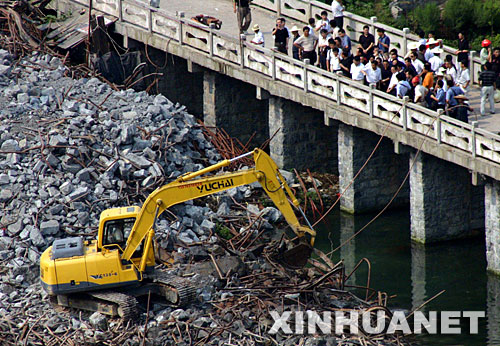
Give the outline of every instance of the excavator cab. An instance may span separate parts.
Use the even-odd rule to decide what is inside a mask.
[[[103,228],[103,246],[109,247],[115,245],[117,245],[120,249],[124,249],[126,245],[126,241],[132,229],[135,222],[135,218],[128,218],[122,219],[110,220],[106,221]]]

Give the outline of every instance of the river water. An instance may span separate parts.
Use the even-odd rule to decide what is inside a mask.
[[[500,278],[486,273],[485,245],[484,238],[478,238],[425,246],[410,242],[410,217],[408,211],[395,211],[385,213],[352,241],[332,255],[334,262],[344,258],[347,274],[365,256],[371,263],[371,287],[397,297],[389,299],[389,307],[410,311],[443,290],[447,291],[423,307],[422,311],[486,311],[486,318],[479,319],[479,334],[469,334],[468,319],[463,319],[462,335],[420,335],[415,338],[423,345],[500,345]],[[342,213],[337,210],[327,217],[327,223],[316,226],[318,233],[316,247],[327,252],[347,239],[372,219],[374,215],[351,215]],[[363,265],[346,284],[365,286],[367,277],[367,266]],[[363,297],[365,291],[358,291],[358,295]]]

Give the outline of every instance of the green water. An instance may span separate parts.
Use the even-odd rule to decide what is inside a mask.
[[[364,256],[371,261],[371,287],[397,297],[389,299],[389,307],[411,311],[442,290],[446,292],[425,306],[421,311],[486,311],[486,318],[479,319],[479,334],[470,334],[467,321],[462,326],[462,335],[420,335],[416,339],[422,345],[500,345],[500,279],[486,273],[485,243],[483,238],[450,242],[424,247],[410,242],[410,217],[407,211],[386,213],[353,240],[333,255],[335,262],[344,258],[347,274]],[[373,215],[354,216],[342,213],[337,210],[328,217],[327,224],[317,225],[318,236],[316,246],[326,252],[336,247],[372,219]],[[348,283],[365,287],[367,275],[366,266],[362,266]],[[357,291],[358,295],[363,297],[365,291]]]

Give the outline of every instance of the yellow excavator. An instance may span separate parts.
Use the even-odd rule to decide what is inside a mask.
[[[282,213],[287,222],[299,238],[299,245],[282,254],[287,263],[305,264],[314,244],[315,233],[274,161],[266,153],[259,149],[229,160],[225,160],[196,172],[184,174],[172,182],[157,189],[150,194],[141,208],[136,206],[123,207],[104,210],[100,216],[97,240],[85,241],[80,237],[54,240],[53,245],[43,252],[40,259],[40,272],[41,284],[54,302],[59,305],[100,312],[125,318],[133,318],[137,308],[137,297],[151,293],[165,297],[169,303],[179,305],[193,298],[195,289],[180,278],[173,278],[160,270],[155,270],[155,249],[153,245],[155,224],[160,214],[172,205],[212,194],[239,186],[259,182],[265,191]],[[246,170],[221,174],[195,179],[200,176],[214,171],[252,154],[256,167]],[[309,226],[300,225],[287,196],[302,214]]]

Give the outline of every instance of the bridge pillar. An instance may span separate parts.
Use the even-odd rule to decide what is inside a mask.
[[[128,38],[128,47],[136,47],[142,50],[143,60],[148,63],[145,74],[158,73],[164,74],[158,78],[156,85],[153,86],[152,91],[156,93],[160,93],[176,104],[176,102],[186,106],[189,112],[198,117],[201,117],[203,106],[203,96],[196,90],[201,90],[203,82],[203,77],[201,73],[189,73],[187,60],[178,57],[167,53],[163,51],[149,46],[147,47],[141,42]],[[148,85],[155,77],[147,78]]]
[[[410,163],[415,161],[410,173],[410,195],[411,237],[415,242],[426,243],[468,237],[474,234],[476,230],[484,228],[484,188],[480,186],[473,186],[471,176],[467,169],[434,157],[421,152],[415,160],[416,152],[411,152],[410,157]]]
[[[426,290],[426,248],[424,245],[411,242],[411,291],[412,309],[416,310],[418,308],[425,302],[428,298]]]
[[[487,306],[486,314],[487,322],[487,331],[488,340],[498,340],[498,335],[500,335],[500,278],[495,275],[488,275],[487,282],[487,296],[486,300]]]
[[[387,139],[383,139],[371,159],[356,179],[354,178],[368,158],[381,137],[368,131],[340,123],[338,134],[339,172],[339,192],[344,192],[340,204],[341,210],[351,213],[360,213],[380,210],[388,203],[403,181],[408,169],[407,155],[399,155],[394,153],[394,143]],[[408,202],[409,189],[407,182],[392,203],[390,208],[406,206]],[[351,186],[347,188],[353,179]]]
[[[344,261],[345,271],[346,275],[349,275],[354,269],[358,261],[356,255],[356,237],[352,238],[356,232],[361,226],[356,222],[355,217],[351,214],[344,213],[340,212],[340,234],[339,243],[344,245],[340,249],[340,258]],[[347,283],[349,285],[356,285],[356,274],[354,272]],[[351,240],[349,239],[354,238]]]
[[[500,275],[500,182],[491,180],[485,184],[485,211],[486,245],[487,268],[490,271]]]
[[[337,137],[336,122],[331,122],[330,126],[324,126],[324,112],[278,97],[270,96],[269,101],[269,133],[272,138],[270,142],[270,151],[271,155],[280,168],[303,170],[307,169],[332,173],[337,173]]]
[[[224,129],[230,136],[238,139],[242,144],[246,144],[253,136],[249,146],[251,150],[254,146],[259,146],[269,138],[268,111],[268,104],[267,100],[260,100],[256,99],[256,87],[252,85],[226,76],[216,72],[205,71],[203,81],[203,111],[205,124],[209,126],[214,126]]]

